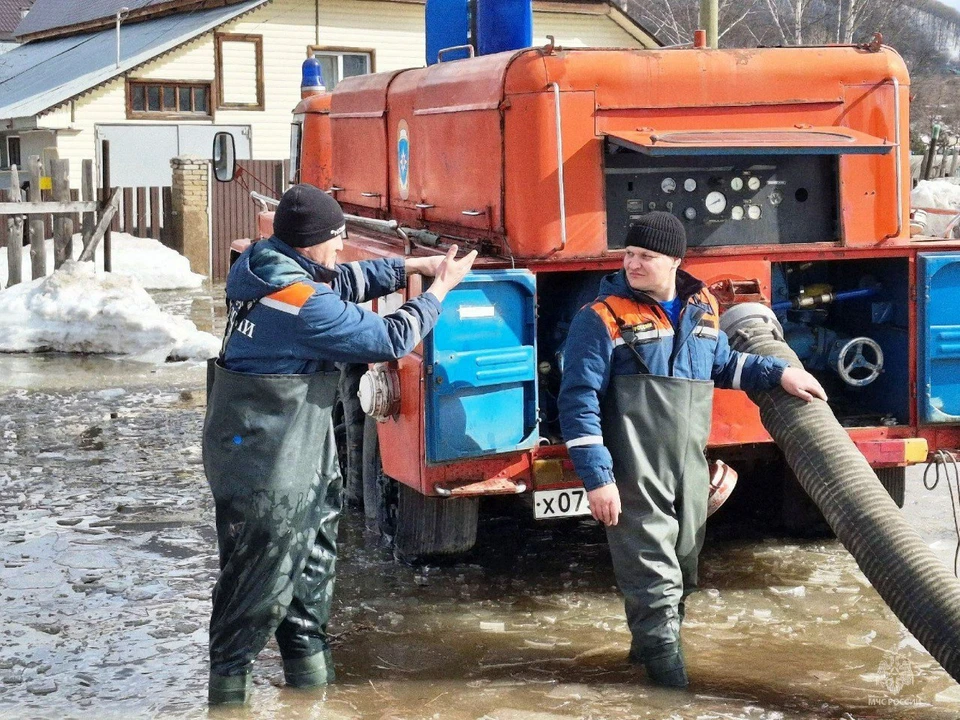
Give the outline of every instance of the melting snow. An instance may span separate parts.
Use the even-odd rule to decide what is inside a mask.
[[[137,279],[128,275],[95,272],[93,264],[70,261],[49,277],[22,283],[0,292],[0,351],[9,352],[49,351],[132,355],[149,362],[193,359],[200,360],[217,355],[220,342],[210,334],[199,331],[191,321],[162,312]]]

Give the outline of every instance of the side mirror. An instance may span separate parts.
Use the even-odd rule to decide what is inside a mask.
[[[236,159],[234,138],[230,132],[217,132],[214,137],[212,150],[214,174],[217,181],[222,182],[229,182],[234,178],[236,170]]]

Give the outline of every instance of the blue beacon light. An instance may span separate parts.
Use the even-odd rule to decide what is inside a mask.
[[[301,99],[316,94],[325,92],[321,66],[317,58],[313,55],[312,51],[308,51],[308,56],[302,64]]]

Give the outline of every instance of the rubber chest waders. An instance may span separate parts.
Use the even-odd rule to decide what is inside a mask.
[[[713,389],[711,381],[638,374],[613,376],[603,401],[602,426],[604,441],[612,456],[616,482],[621,498],[622,512],[617,525],[606,528],[617,582],[625,597],[626,616],[632,635],[631,657],[639,661],[657,652],[657,648],[678,641],[684,598],[697,587],[697,557],[702,546],[707,507],[709,482],[708,467],[704,453],[710,429]]]
[[[213,593],[213,608],[210,625],[211,701],[215,700],[215,683],[246,676],[248,689],[251,664],[274,633],[283,656],[286,681],[293,685],[317,685],[333,680],[333,671],[326,634],[335,571],[337,526],[342,505],[342,481],[338,465],[331,417],[339,374],[332,372],[301,375],[262,375],[231,372],[218,363],[213,368],[203,435],[203,464],[214,497],[221,572]],[[231,701],[230,691],[219,701]]]

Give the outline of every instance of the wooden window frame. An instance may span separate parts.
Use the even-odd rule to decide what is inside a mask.
[[[5,136],[3,144],[4,148],[4,169],[9,170],[13,164],[17,164],[19,169],[22,169],[22,141],[20,135],[13,134]],[[21,155],[17,163],[12,162],[10,150],[10,140],[16,140],[18,145],[18,155]]]
[[[214,116],[213,107],[213,83],[209,81],[188,81],[154,80],[138,78],[128,78],[126,93],[126,111],[127,119],[136,120],[212,120]],[[157,111],[145,110],[141,111],[133,109],[133,89],[142,85],[146,90],[146,86],[169,87],[174,87],[175,93],[175,103],[179,108],[179,89],[185,87],[196,88],[203,87],[207,93],[207,102],[209,110],[206,112],[182,111],[178,109],[173,112],[163,110]]]
[[[263,35],[231,33],[215,33],[215,51],[214,55],[217,101],[217,110],[265,111],[264,67],[263,60]],[[222,46],[224,42],[248,42],[254,44],[255,50],[256,76],[256,103],[239,103],[225,102],[224,97]]]
[[[377,73],[376,64],[376,52],[374,48],[353,47],[318,45],[311,45],[307,48],[314,53],[351,54],[364,54],[369,56],[370,63],[369,74]]]

